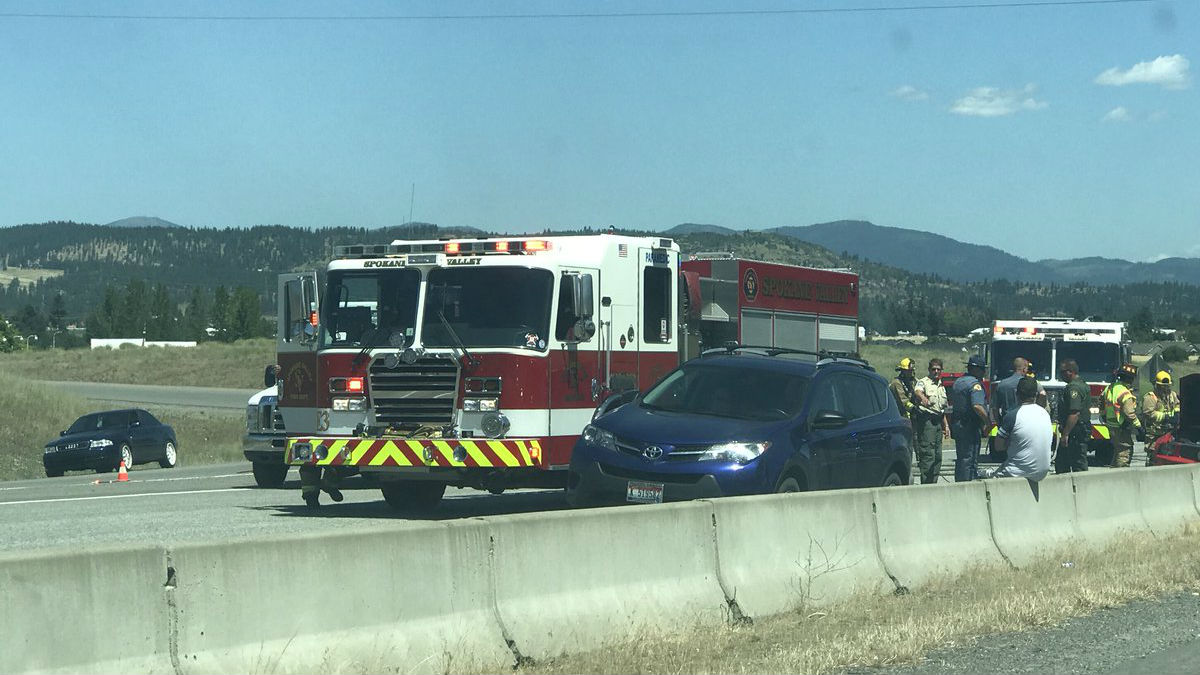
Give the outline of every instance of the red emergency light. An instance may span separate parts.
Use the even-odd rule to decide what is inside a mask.
[[[494,250],[498,252],[508,252],[510,243],[507,241],[499,241],[494,243]]]
[[[457,242],[447,242],[444,247],[444,252],[448,254],[456,254],[460,252],[460,244]]]
[[[363,377],[350,377],[342,378],[338,377],[329,379],[329,388],[331,392],[340,393],[363,393],[365,384]]]
[[[538,240],[527,240],[523,242],[523,250],[526,252],[548,251],[551,247],[551,243],[546,240]]]

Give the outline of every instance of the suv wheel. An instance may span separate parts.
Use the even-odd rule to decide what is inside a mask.
[[[890,472],[881,485],[884,487],[892,487],[899,486],[903,484],[901,477],[895,472]]]
[[[780,483],[776,491],[778,493],[787,493],[802,492],[805,490],[797,478],[793,476],[788,476],[782,481]]]

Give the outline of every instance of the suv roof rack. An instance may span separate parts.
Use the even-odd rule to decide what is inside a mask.
[[[731,354],[743,350],[751,350],[760,351],[767,356],[790,355],[804,355],[817,357],[816,367],[820,367],[837,363],[855,365],[874,371],[867,361],[856,354],[826,350],[812,351],[775,346],[753,345],[743,345],[733,340],[725,343],[722,347],[709,349],[702,352],[700,357],[722,354]]]

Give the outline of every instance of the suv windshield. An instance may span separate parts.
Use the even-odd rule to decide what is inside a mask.
[[[691,362],[679,368],[646,393],[640,404],[651,409],[752,420],[780,420],[796,416],[802,409],[810,378],[793,373],[770,370]]]
[[[322,347],[347,346],[361,346],[365,340],[376,344],[385,343],[392,331],[401,331],[409,342],[413,338],[421,273],[415,269],[401,269],[389,268],[369,271],[335,271],[329,273],[325,306],[326,313],[322,321]]]
[[[504,347],[521,347],[540,351],[546,349],[554,278],[550,271],[540,269],[505,267],[476,267],[467,268],[440,268],[430,271],[427,282],[427,296],[423,316],[422,341],[426,347],[456,347],[455,334],[467,348]],[[452,328],[453,334],[445,328],[447,323]],[[446,318],[444,324],[439,313]]]
[[[68,434],[109,429],[128,426],[133,415],[128,412],[106,412],[86,415],[76,420],[67,431]]]
[[[1065,359],[1075,359],[1079,367],[1079,375],[1084,380],[1090,382],[1111,381],[1115,370],[1120,366],[1120,350],[1119,345],[1111,343],[1083,342],[1061,342],[1058,346],[1057,360],[1060,364]]]
[[[1012,364],[1014,359],[1018,357],[1024,358],[1032,364],[1032,369],[1038,380],[1046,381],[1051,379],[1053,375],[1051,360],[1051,342],[1046,340],[1004,340],[992,342],[991,354],[992,382],[1006,378],[1013,373]],[[1059,359],[1063,358],[1060,353]]]

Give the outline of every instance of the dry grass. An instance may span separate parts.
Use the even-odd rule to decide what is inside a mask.
[[[80,415],[100,410],[128,407],[128,404],[96,402],[58,392],[50,387],[5,374],[0,374],[0,445],[4,450],[0,455],[0,481],[45,476],[41,460],[44,444],[55,438]],[[155,416],[174,427],[179,443],[179,464],[205,464],[241,460],[241,440],[245,424],[244,413],[157,406],[144,406]]]
[[[203,343],[194,348],[164,347],[123,347],[118,349],[32,350],[0,355],[0,365],[4,372],[29,379],[188,386],[198,386],[261,389],[264,366],[275,361],[275,342],[270,339],[254,339],[231,343]]]
[[[9,267],[4,270],[0,270],[0,283],[7,287],[13,279],[18,279],[21,286],[28,286],[42,279],[57,277],[64,274],[64,270],[58,270],[38,268],[27,268]]]
[[[994,568],[970,570],[958,577],[941,580],[903,596],[861,596],[805,614],[791,614],[761,620],[750,626],[726,626],[650,637],[602,651],[569,656],[517,669],[521,673],[832,673],[857,668],[913,662],[934,648],[971,642],[986,634],[1042,628],[1100,609],[1196,586],[1200,580],[1200,532],[1192,529],[1166,541],[1145,535],[1123,537],[1102,551],[1068,550],[1023,570]]]
[[[940,343],[932,346],[918,345],[906,347],[864,343],[860,347],[860,354],[880,373],[887,377],[892,377],[896,366],[902,358],[909,357],[915,361],[917,378],[927,375],[926,367],[930,359],[936,357],[942,359],[946,372],[964,372],[966,359],[973,353],[972,346]],[[969,351],[961,351],[964,346]]]

